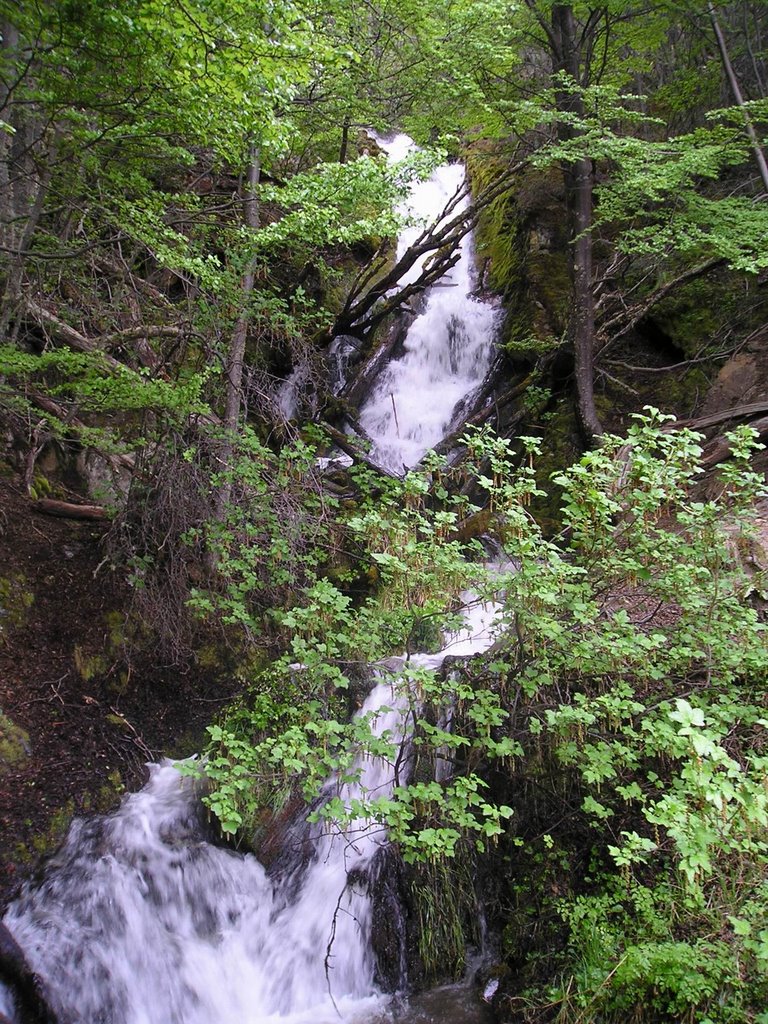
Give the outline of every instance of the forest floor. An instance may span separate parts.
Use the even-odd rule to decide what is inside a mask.
[[[232,694],[202,671],[161,665],[149,651],[139,652],[129,665],[120,650],[130,591],[112,570],[104,551],[105,523],[55,518],[37,512],[15,478],[0,475],[0,908],[63,838],[73,815],[108,810],[116,804],[122,792],[136,790],[147,778],[147,763],[166,753],[185,757],[198,749],[206,725]]]

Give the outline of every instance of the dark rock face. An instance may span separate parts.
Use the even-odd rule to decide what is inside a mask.
[[[407,942],[407,924],[405,910],[405,892],[402,861],[396,851],[386,847],[374,860],[368,881],[373,907],[371,945],[377,961],[376,982],[385,992],[396,992],[406,990],[408,982]]]
[[[22,1021],[26,1024],[57,1024],[57,1018],[49,1005],[44,983],[31,969],[22,950],[6,926],[0,921],[0,980],[8,985],[16,998]],[[0,1024],[8,1019],[0,1012]]]

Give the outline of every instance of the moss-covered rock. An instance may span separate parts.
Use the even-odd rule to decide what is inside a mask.
[[[563,209],[562,182],[556,169],[529,169],[518,173],[515,188],[503,194],[482,210],[476,232],[476,247],[485,283],[503,298],[506,314],[500,342],[512,357],[531,360],[559,344],[566,327],[571,294],[568,246]],[[483,142],[472,147],[467,158],[468,171],[475,191],[481,191],[508,170],[513,157],[503,143]]]
[[[8,576],[0,576],[0,643],[25,623],[28,612],[34,602],[34,592],[30,589],[26,577],[20,573]]]
[[[77,803],[72,799],[67,800],[64,804],[50,809],[45,826],[28,840],[17,844],[13,852],[13,860],[20,865],[32,865],[53,854],[63,842],[74,818],[79,815],[92,813],[103,814],[110,812],[117,806],[125,791],[125,787],[119,770],[113,768],[101,785],[92,790],[87,790],[79,795]]]
[[[31,746],[27,732],[11,720],[7,715],[0,713],[0,775],[21,762],[31,755]]]

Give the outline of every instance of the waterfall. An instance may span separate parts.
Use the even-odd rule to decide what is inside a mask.
[[[150,766],[150,782],[111,815],[73,823],[63,848],[51,859],[41,885],[28,887],[2,919],[43,981],[60,1024],[338,1024],[389,1020],[386,997],[377,989],[371,943],[372,907],[365,874],[387,841],[380,825],[361,819],[343,828],[305,824],[304,813],[296,819],[277,869],[268,870],[255,858],[210,843],[197,784],[168,762]],[[403,738],[404,698],[397,691],[397,668],[405,659],[388,659],[387,672],[374,687],[359,714],[372,716],[374,731],[398,744]],[[486,649],[493,640],[495,607],[470,600],[465,628],[448,638],[443,653],[415,656],[418,663],[436,670],[447,654],[471,654]],[[342,783],[330,778],[320,800],[339,795],[347,806],[362,795],[388,795],[394,783],[393,765],[387,758],[363,758],[358,783]],[[0,986],[0,1011],[15,1021],[10,995]]]
[[[402,357],[393,359],[382,369],[360,411],[360,424],[374,441],[373,458],[385,468],[398,473],[413,466],[446,435],[463,407],[469,404],[487,374],[493,354],[498,315],[496,306],[473,295],[477,287],[472,231],[462,239],[458,261],[426,294],[423,311],[416,317],[404,340]],[[428,180],[416,183],[400,212],[421,222],[438,223],[447,202],[465,187],[465,171],[461,164],[449,164],[438,167]],[[414,145],[408,137],[400,134],[390,141],[378,140],[392,161],[401,159]],[[405,228],[398,240],[398,258],[415,241],[422,229],[422,223]],[[417,262],[401,284],[417,279],[423,265]],[[470,200],[466,195],[453,213],[466,209]]]
[[[307,852],[283,850],[290,870],[272,877],[254,856],[235,853],[208,843],[195,782],[182,777],[171,762],[151,766],[151,781],[111,816],[74,824],[65,845],[50,864],[42,886],[29,890],[9,909],[4,922],[24,950],[32,968],[45,980],[51,1002],[61,1022],[130,1024],[260,1024],[269,1021],[321,1024],[343,1020],[372,1020],[385,1004],[374,984],[374,965],[370,947],[370,900],[355,882],[385,840],[380,831],[363,823],[336,832],[309,825],[297,831]],[[364,766],[363,784],[374,791],[388,781],[388,766],[381,762]],[[384,702],[389,686],[375,688],[364,710],[375,712]],[[397,713],[389,711],[378,724],[381,729],[391,728]],[[342,797],[349,800],[359,793],[342,789]]]
[[[306,809],[294,820],[277,864],[268,869],[255,857],[212,844],[197,784],[166,762],[150,767],[150,780],[141,792],[128,796],[113,815],[74,822],[64,846],[50,861],[41,882],[29,885],[2,919],[42,982],[61,1024],[332,1024],[391,1020],[387,997],[378,989],[372,944],[373,913],[367,878],[387,841],[380,826],[363,819],[341,828],[306,823]],[[383,371],[360,417],[376,444],[375,458],[396,471],[413,464],[445,434],[457,406],[481,383],[490,361],[496,313],[492,306],[473,298],[472,238],[466,238],[459,263],[429,292],[424,310],[407,335],[404,354]],[[359,713],[371,716],[376,734],[407,744],[397,673],[398,659],[389,659],[387,669]],[[469,598],[465,629],[448,638],[443,653],[413,658],[427,668],[437,669],[446,655],[479,653],[493,643],[495,610]],[[360,795],[387,796],[394,784],[394,768],[387,758],[360,760],[357,784],[329,778],[320,800],[339,796],[348,807]],[[461,167],[446,165],[414,189],[410,209],[433,219],[464,181]],[[0,984],[0,1015],[19,1023],[11,993]],[[392,159],[413,144],[399,135],[386,146]],[[408,246],[420,229],[405,230],[398,245]]]

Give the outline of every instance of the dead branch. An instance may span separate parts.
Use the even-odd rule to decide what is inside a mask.
[[[425,229],[388,272],[376,278],[385,265],[383,249],[377,253],[370,264],[360,272],[349,293],[344,306],[338,315],[331,331],[332,337],[344,334],[366,336],[385,318],[398,310],[413,296],[420,293],[440,279],[458,260],[458,247],[462,239],[475,225],[482,209],[513,187],[515,175],[523,165],[522,161],[511,168],[464,209],[455,214],[456,208],[467,192],[462,189],[450,198],[435,224]],[[395,291],[402,279],[422,257],[427,257],[420,276],[414,281]]]
[[[87,337],[63,321],[37,302],[28,299],[26,303],[27,313],[45,330],[60,338],[75,350],[90,353],[100,352],[107,366],[113,369],[124,368],[124,364],[110,356],[107,351],[110,347],[130,341],[140,341],[160,337],[177,337],[184,332],[180,325],[142,325],[128,328],[107,334],[96,340]],[[147,344],[136,349],[140,362],[150,368],[156,367],[159,361],[157,356]]]
[[[61,518],[95,521],[106,521],[109,517],[106,509],[102,506],[83,504],[77,504],[54,499],[39,499],[33,503],[34,509],[41,513]]]
[[[628,333],[647,316],[650,310],[680,286],[700,277],[725,264],[725,259],[716,257],[687,270],[656,290],[646,299],[612,316],[600,325],[596,335],[596,361],[598,361],[613,344]]]
[[[534,381],[534,375],[529,374],[522,380],[507,390],[496,399],[487,403],[474,414],[463,420],[457,428],[439,442],[435,447],[435,451],[440,454],[446,454],[460,441],[467,428],[482,425],[523,394]],[[513,421],[516,425],[523,417],[523,412],[515,416]]]
[[[46,333],[50,332],[53,336],[59,338],[77,351],[88,353],[100,352],[99,345],[67,324],[44,307],[31,299],[27,299],[26,304],[26,311],[32,318]],[[101,352],[102,357],[106,365],[114,370],[122,370],[124,365],[106,353]]]
[[[399,479],[398,475],[380,466],[369,457],[355,442],[353,438],[345,434],[324,421],[319,424],[321,428],[329,437],[338,448],[354,460],[367,466],[380,475],[395,479]]]

